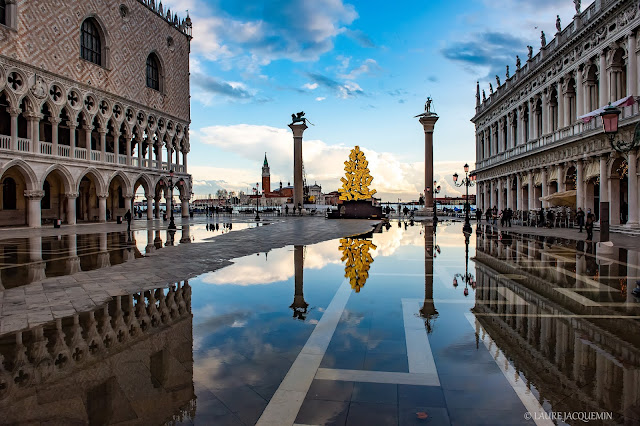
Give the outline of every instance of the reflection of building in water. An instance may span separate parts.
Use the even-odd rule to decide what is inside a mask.
[[[133,243],[127,239],[127,235],[123,233],[99,233],[97,234],[76,234],[48,237],[35,237],[4,240],[0,242],[0,289],[15,287],[38,281],[50,277],[68,275],[83,271],[93,270],[129,261],[142,256]]]
[[[187,281],[183,283],[127,296],[118,296],[98,310],[78,314],[27,330],[0,337],[0,408],[3,423],[33,423],[55,420],[60,423],[105,424],[132,422],[140,424],[158,424],[193,417],[195,410],[193,379],[191,289]]]
[[[432,332],[432,326],[435,319],[438,315],[433,298],[433,278],[434,256],[435,245],[434,244],[434,234],[435,230],[431,223],[432,222],[425,222],[424,227],[425,249],[425,294],[423,306],[420,310],[421,317],[425,319],[425,323],[428,332]]]
[[[352,288],[357,292],[364,286],[369,275],[370,266],[373,260],[370,250],[374,250],[378,247],[372,241],[362,238],[354,238],[350,237],[341,239],[339,249],[343,254],[341,261],[345,262],[345,277],[349,279]]]
[[[628,312],[626,302],[613,301],[607,294],[620,294],[620,290],[611,288],[584,275],[580,265],[586,263],[584,254],[573,252],[573,258],[568,257],[571,249],[557,245],[551,246],[541,241],[523,239],[518,237],[479,232],[477,237],[476,270],[477,279],[476,304],[473,311],[482,326],[526,379],[529,388],[535,387],[540,395],[540,401],[549,400],[554,411],[570,412],[583,411],[611,411],[617,424],[633,424],[640,414],[640,339],[637,320],[623,317]]]
[[[303,281],[304,259],[304,246],[298,245],[294,247],[294,263],[295,285],[295,291],[294,300],[290,307],[293,311],[293,317],[297,319],[304,320],[306,319],[308,304],[304,298],[303,291],[304,279]]]

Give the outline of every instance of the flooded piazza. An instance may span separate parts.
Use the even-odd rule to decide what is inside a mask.
[[[324,219],[274,220],[266,227],[244,222],[216,227],[206,223],[182,224],[175,236],[154,229],[7,240],[0,242],[3,252],[0,322],[0,408],[3,424],[28,424],[54,421],[64,424],[204,424],[257,425],[560,424],[638,424],[640,411],[638,299],[631,293],[639,276],[637,251],[622,249],[600,254],[596,245],[568,239],[504,232],[490,226],[474,226],[472,234],[463,234],[461,222],[441,222],[437,227],[413,221],[394,221],[366,232],[308,244],[293,244],[262,251],[257,247],[211,271],[138,288],[122,286],[104,299],[92,297],[93,305],[74,302],[74,294],[90,287],[77,278],[81,273],[106,275],[115,267],[144,268],[188,249],[214,258],[227,241],[261,239],[276,232],[300,232],[301,226],[324,226]],[[16,325],[16,311],[28,310],[26,325]],[[57,308],[56,300],[73,302],[65,309]],[[46,304],[50,318],[41,312]]]

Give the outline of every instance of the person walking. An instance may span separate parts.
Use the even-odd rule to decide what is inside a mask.
[[[592,241],[593,239],[593,230],[595,218],[590,209],[587,211],[586,222],[585,228],[587,233],[586,241]]]
[[[478,224],[480,224],[482,220],[482,210],[479,208],[477,208],[476,211],[476,219]]]
[[[584,211],[580,208],[578,208],[576,215],[576,219],[578,223],[579,227],[579,233],[582,233],[585,221],[585,215]]]
[[[511,221],[513,214],[513,210],[512,212],[511,208],[507,208],[506,213],[505,224],[509,226],[507,227],[511,227]]]
[[[493,225],[496,225],[497,223],[498,211],[497,206],[494,206],[493,211]]]
[[[487,224],[490,224],[491,220],[491,215],[492,209],[489,207],[486,212],[485,215],[486,220]]]
[[[285,205],[285,216],[288,216],[289,209],[288,205],[289,204]]]
[[[130,231],[131,229],[131,225],[132,215],[130,210],[127,210],[126,214],[125,215],[125,219],[127,222],[127,231]]]

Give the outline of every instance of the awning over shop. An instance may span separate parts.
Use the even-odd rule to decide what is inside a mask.
[[[600,169],[599,162],[593,161],[588,163],[587,163],[584,168],[584,176],[583,178],[585,182],[589,181],[590,179],[594,177],[598,177],[600,174]]]
[[[577,190],[570,190],[568,191],[556,192],[556,193],[543,197],[538,198],[542,201],[548,202],[552,206],[562,206],[574,208],[576,207],[576,202]]]
[[[577,118],[585,123],[591,121],[595,117],[600,116],[606,106],[602,106],[602,107],[581,116]],[[633,95],[623,98],[611,103],[611,106],[616,107],[620,107],[629,106],[633,105],[636,101]]]

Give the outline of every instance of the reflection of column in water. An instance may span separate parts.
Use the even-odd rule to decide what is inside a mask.
[[[433,284],[434,242],[434,227],[425,223],[424,227],[425,249],[425,294],[423,306],[420,310],[420,316],[426,319],[427,332],[432,332],[432,322],[438,315],[433,298]]]
[[[29,247],[29,256],[28,275],[27,282],[29,283],[39,281],[46,278],[45,272],[46,264],[43,260],[42,255],[42,238],[38,236],[36,237],[29,237],[28,241]]]
[[[297,319],[304,320],[306,319],[308,304],[304,299],[303,290],[304,251],[304,246],[298,245],[294,247],[294,267],[295,287],[294,300],[290,307],[293,311],[293,317]]]
[[[180,243],[187,243],[191,242],[190,235],[190,226],[185,224],[185,225],[182,226],[182,236],[180,240]]]
[[[633,290],[636,286],[635,282],[638,280],[638,263],[640,260],[637,251],[631,250],[627,250],[627,277],[626,300],[626,304],[630,307],[635,306],[635,299],[632,293]]]
[[[161,235],[159,230],[158,229],[155,233],[154,245],[156,249],[158,249],[162,248],[162,242]]]
[[[153,230],[149,228],[147,230],[147,244],[145,248],[145,250],[147,254],[151,252],[155,249],[154,244],[153,234]]]
[[[174,245],[175,233],[177,231],[173,230],[169,230],[168,232],[167,230],[167,240],[165,244],[165,246],[172,246]]]
[[[77,254],[77,235],[75,234],[67,235],[69,251],[69,256],[67,260],[66,271],[64,272],[68,275],[70,275],[80,271],[80,259]]]
[[[107,233],[99,233],[99,243],[100,251],[98,254],[97,264],[98,268],[102,268],[110,266],[110,254],[108,250],[108,242]]]

